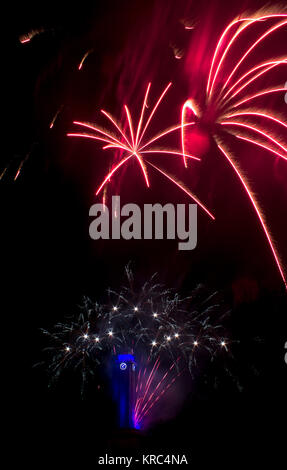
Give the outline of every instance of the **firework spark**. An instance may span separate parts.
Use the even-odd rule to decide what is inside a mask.
[[[264,232],[281,277],[287,289],[287,282],[284,271],[259,205],[254,196],[236,162],[224,144],[224,134],[227,132],[238,139],[246,141],[266,150],[271,155],[275,155],[287,161],[286,129],[287,125],[284,120],[264,109],[240,108],[245,104],[273,93],[286,92],[286,88],[278,87],[260,91],[254,94],[241,95],[247,92],[248,88],[271,70],[287,65],[287,58],[278,58],[263,62],[253,67],[244,68],[246,59],[260,44],[264,44],[264,40],[287,25],[287,14],[269,14],[269,15],[240,18],[231,22],[224,31],[218,42],[212,59],[207,82],[203,111],[199,110],[194,100],[188,99],[182,107],[181,116],[182,128],[181,132],[182,144],[182,153],[185,166],[187,166],[186,151],[186,127],[189,112],[192,117],[192,122],[196,124],[207,123],[213,138],[220,152],[226,159],[237,176],[249,198]],[[252,42],[251,46],[245,51],[230,72],[226,58],[232,49],[236,47],[238,39],[243,36],[245,31],[250,31],[258,22],[264,26],[264,32]],[[277,134],[284,129],[285,141]],[[272,129],[262,126],[261,122],[266,122],[266,127],[271,121]],[[272,130],[277,125],[278,131]]]
[[[83,67],[83,65],[88,56],[93,52],[93,49],[91,49],[87,51],[82,58],[78,66],[78,70],[80,71]]]
[[[52,129],[54,126],[55,122],[57,119],[62,110],[63,110],[64,106],[62,105],[61,105],[55,114],[50,124],[49,128]]]
[[[48,368],[52,382],[60,376],[65,369],[70,368],[81,372],[82,392],[89,377],[95,375],[96,367],[106,365],[111,358],[118,354],[135,354],[138,359],[136,390],[135,417],[135,425],[140,426],[154,407],[173,385],[184,369],[189,369],[191,375],[203,359],[213,359],[221,352],[227,352],[232,341],[226,337],[223,321],[229,312],[218,292],[209,292],[202,286],[198,286],[192,293],[192,297],[182,298],[175,292],[155,282],[155,275],[139,289],[136,288],[131,271],[126,267],[128,283],[118,291],[108,290],[108,302],[104,304],[93,302],[88,298],[84,299],[80,313],[64,322],[57,323],[52,330],[41,330],[51,341],[45,351],[49,353]]]
[[[4,168],[0,175],[0,180],[2,180],[4,176],[7,171],[9,165],[8,165],[5,167]]]
[[[19,176],[23,166],[26,159],[25,159],[23,160],[22,160],[19,166],[15,176],[14,179],[15,182],[17,180]]]
[[[44,29],[42,28],[40,28],[36,30],[32,30],[20,36],[19,39],[20,43],[23,44],[30,42],[34,37],[44,32]]]
[[[117,136],[97,126],[87,123],[75,121],[74,124],[94,131],[94,134],[82,133],[69,133],[68,136],[73,137],[80,137],[94,140],[105,143],[104,150],[109,149],[117,150],[124,154],[118,163],[116,162],[96,191],[96,196],[100,193],[112,176],[124,165],[132,159],[136,159],[138,163],[144,178],[147,187],[150,186],[149,178],[146,165],[151,166],[171,181],[191,198],[213,219],[215,218],[208,209],[195,197],[193,193],[186,188],[175,178],[149,161],[148,156],[155,154],[163,154],[176,157],[183,155],[180,150],[163,149],[151,148],[150,145],[168,135],[176,131],[181,131],[183,127],[187,127],[193,125],[193,123],[180,124],[163,131],[159,134],[146,142],[143,142],[145,134],[156,111],[171,85],[170,82],[166,87],[155,104],[146,120],[145,119],[145,114],[151,83],[149,83],[147,87],[137,127],[135,128],[129,108],[124,105],[125,122],[127,122],[128,132],[124,132],[124,126],[118,123],[114,117],[104,110],[101,110],[102,114],[107,118],[117,131]],[[185,159],[200,160],[200,158],[185,153]]]

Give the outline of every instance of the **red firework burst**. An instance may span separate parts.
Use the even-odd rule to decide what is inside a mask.
[[[75,121],[74,124],[94,131],[94,134],[82,133],[69,133],[68,136],[73,137],[80,137],[95,140],[106,144],[102,149],[113,149],[121,152],[121,158],[108,173],[96,191],[97,196],[114,174],[124,165],[133,159],[137,159],[145,181],[148,188],[150,186],[148,173],[146,164],[152,167],[167,178],[190,197],[214,220],[215,218],[212,214],[198,198],[194,194],[175,178],[150,161],[147,157],[156,154],[163,154],[167,156],[182,156],[181,150],[161,149],[152,148],[151,144],[172,133],[194,124],[193,122],[182,124],[182,123],[165,130],[148,141],[144,141],[145,134],[152,119],[161,102],[171,85],[171,83],[168,84],[153,107],[147,119],[145,119],[145,111],[147,107],[147,102],[151,84],[149,82],[145,95],[138,123],[135,129],[130,111],[126,104],[124,107],[124,112],[126,117],[128,132],[124,132],[124,124],[119,124],[112,115],[104,110],[101,110],[102,114],[110,121],[117,133],[117,135],[98,126],[87,123]],[[185,154],[185,158],[196,160],[200,160],[200,158],[192,155]]]
[[[187,139],[185,135],[188,114],[192,116],[193,123],[209,123],[209,136],[213,138],[221,154],[227,161],[237,176],[240,183],[247,194],[263,229],[281,277],[287,289],[287,281],[277,252],[275,248],[261,210],[239,166],[224,144],[224,135],[227,131],[238,139],[246,141],[256,146],[264,149],[271,155],[287,160],[287,147],[274,131],[261,126],[258,122],[258,118],[266,122],[266,126],[271,123],[286,134],[287,124],[281,119],[265,109],[257,108],[244,108],[243,105],[257,102],[266,95],[286,91],[286,89],[279,86],[244,96],[243,93],[248,92],[248,87],[270,71],[287,64],[287,57],[274,59],[263,62],[253,67],[245,67],[247,57],[260,45],[264,44],[264,40],[274,33],[287,25],[287,14],[268,14],[270,15],[239,18],[231,22],[224,31],[217,44],[210,66],[202,111],[192,99],[188,99],[182,106],[181,117],[182,128],[181,132],[183,160],[187,167],[186,149]],[[239,39],[260,22],[264,25],[264,30],[251,44],[242,54],[239,60],[232,66],[232,70],[228,69],[229,63],[226,59],[238,44]]]

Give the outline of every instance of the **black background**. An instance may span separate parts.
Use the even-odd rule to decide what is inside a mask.
[[[11,446],[10,464],[16,460],[33,468],[40,467],[49,459],[56,465],[63,463],[65,468],[78,461],[82,465],[96,465],[97,457],[116,447],[115,455],[127,455],[144,450],[168,453],[186,453],[195,468],[206,468],[214,464],[231,468],[239,461],[245,465],[260,464],[268,458],[273,468],[283,449],[284,425],[286,421],[286,365],[284,361],[286,334],[286,297],[264,237],[245,196],[230,171],[211,150],[204,163],[210,174],[195,177],[197,193],[216,211],[217,221],[214,225],[200,212],[198,220],[198,247],[191,253],[179,252],[174,242],[143,241],[95,242],[88,238],[89,208],[94,201],[93,191],[108,169],[97,145],[66,138],[74,119],[96,120],[101,106],[119,115],[122,102],[140,103],[148,80],[153,80],[153,97],[157,96],[169,80],[176,80],[183,66],[175,60],[172,45],[187,49],[188,41],[182,32],[180,18],[191,18],[202,31],[210,30],[210,41],[215,40],[225,24],[245,8],[255,9],[263,6],[263,2],[235,2],[137,1],[79,2],[75,4],[46,2],[13,4],[6,6],[2,16],[4,45],[2,98],[5,121],[1,170],[9,163],[7,172],[1,181],[2,219],[3,324],[2,389],[7,393],[1,405],[9,415],[3,426]],[[80,398],[76,379],[68,375],[55,390],[48,390],[46,372],[32,367],[41,358],[42,340],[38,328],[51,326],[79,303],[83,294],[101,298],[107,286],[118,287],[122,282],[124,265],[131,260],[139,282],[156,271],[163,282],[187,294],[198,281],[223,291],[233,310],[230,328],[233,336],[241,341],[235,353],[235,369],[239,385],[226,378],[219,367],[205,371],[210,377],[206,384],[199,376],[176,419],[160,423],[147,433],[126,434],[116,429],[114,407],[107,394],[92,384],[84,402]],[[253,162],[249,169],[279,249],[284,265],[287,261],[286,186],[287,169],[283,162],[266,161],[262,169],[262,152],[257,153],[252,149]],[[151,172],[152,190],[146,190],[136,165],[128,169],[120,181],[122,202],[189,202],[182,194]],[[178,120],[179,104],[189,95],[187,76],[170,93],[170,105],[164,104],[160,115],[162,129]],[[26,44],[20,44],[19,36],[37,27],[45,30]],[[76,69],[85,52],[92,47],[94,51],[87,59],[81,72]],[[17,180],[13,181],[19,163],[31,151]],[[48,125],[61,105],[63,109],[51,130]],[[237,145],[236,150],[244,162],[247,147]],[[281,37],[271,45],[281,51],[283,42]],[[284,104],[277,101],[272,104],[284,112]],[[119,183],[114,183],[114,195],[120,190]],[[214,388],[214,377],[219,377],[219,386]]]

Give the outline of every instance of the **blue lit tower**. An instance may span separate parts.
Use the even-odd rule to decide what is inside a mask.
[[[118,404],[118,414],[120,427],[127,428],[134,428],[135,426],[134,418],[135,396],[136,372],[135,374],[136,366],[134,356],[131,354],[122,354],[115,356],[113,364],[113,388],[114,396]]]

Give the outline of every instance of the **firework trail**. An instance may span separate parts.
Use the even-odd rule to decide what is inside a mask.
[[[14,180],[15,181],[17,180],[20,174],[25,163],[30,157],[34,150],[37,145],[38,145],[37,142],[34,142],[31,146],[30,150],[28,152],[24,158],[21,161],[18,167],[17,171],[15,175]]]
[[[57,119],[59,115],[62,111],[64,107],[64,105],[61,105],[55,114],[49,126],[49,127],[51,130],[54,126],[55,122]]]
[[[26,157],[24,160],[22,160],[19,166],[15,176],[14,179],[15,182],[17,180],[19,176],[25,161],[26,161]]]
[[[0,175],[0,182],[2,180],[6,173],[9,166],[8,164],[5,168],[4,166],[4,168]]]
[[[24,157],[19,155],[16,155],[10,159],[0,174],[0,180],[5,179],[4,177],[10,178],[11,177],[14,182],[16,182],[20,175],[23,169],[23,167],[27,161],[31,156],[34,150],[37,145],[37,142],[35,142],[31,145],[30,149]]]
[[[270,156],[275,156],[287,161],[286,129],[287,125],[285,119],[275,115],[268,110],[261,108],[247,108],[246,105],[257,105],[264,96],[285,91],[281,85],[250,94],[250,86],[258,85],[261,77],[265,78],[271,70],[279,69],[287,64],[287,57],[269,59],[253,66],[246,65],[246,59],[261,45],[277,31],[287,27],[287,14],[270,14],[263,16],[251,16],[236,19],[230,23],[221,35],[212,58],[207,81],[206,94],[199,106],[193,99],[189,99],[183,104],[181,114],[182,130],[181,130],[183,162],[187,168],[186,147],[189,143],[186,126],[190,118],[194,124],[194,129],[198,126],[208,134],[212,136],[221,154],[226,160],[238,178],[252,205],[264,232],[281,277],[287,289],[287,282],[281,263],[259,205],[237,162],[225,145],[225,136],[227,132],[239,140],[245,141],[257,147],[265,149]],[[259,35],[256,28],[253,42],[245,48],[240,44],[241,57],[230,68],[228,59],[238,50],[238,41],[246,34],[252,32],[252,28],[259,25],[263,29]],[[280,130],[284,138],[277,137]]]
[[[57,380],[65,370],[70,368],[80,373],[82,394],[90,376],[95,376],[97,367],[106,366],[111,358],[119,354],[135,354],[137,358],[137,373],[135,415],[135,426],[140,426],[161,399],[173,385],[185,369],[192,374],[202,361],[213,360],[219,353],[228,351],[231,340],[227,339],[223,324],[229,312],[218,292],[209,292],[202,286],[198,286],[192,293],[191,297],[182,298],[176,293],[155,282],[155,275],[137,290],[132,273],[127,266],[126,271],[128,284],[118,291],[108,290],[108,303],[101,304],[85,298],[78,314],[63,322],[59,322],[50,330],[42,329],[43,334],[49,338],[49,346],[44,350],[49,359],[43,363],[47,367],[51,380],[51,384]]]
[[[147,87],[137,127],[135,128],[129,108],[125,105],[124,112],[126,117],[125,124],[127,121],[128,132],[124,132],[124,125],[118,123],[114,117],[104,110],[101,110],[102,114],[107,118],[117,131],[117,135],[107,131],[103,128],[87,123],[74,121],[74,124],[93,131],[93,134],[85,133],[72,133],[66,134],[70,137],[80,137],[94,140],[105,143],[103,150],[109,149],[120,150],[122,156],[119,162],[114,165],[96,191],[97,196],[115,173],[124,165],[133,159],[137,160],[147,186],[148,188],[150,185],[146,164],[151,166],[191,197],[213,220],[213,215],[199,200],[195,195],[176,179],[149,161],[148,156],[155,154],[162,154],[177,157],[182,155],[180,150],[163,149],[149,147],[162,138],[176,131],[180,131],[184,127],[189,127],[194,123],[180,124],[172,127],[166,130],[149,140],[144,142],[144,138],[151,121],[161,102],[171,85],[171,83],[168,84],[152,109],[147,119],[145,121],[145,114],[151,83],[149,83]],[[196,160],[200,160],[200,158],[192,155],[185,154],[185,158]]]
[[[28,32],[20,36],[19,39],[20,43],[23,44],[30,42],[34,37],[39,35],[44,32],[45,32],[44,28],[40,28],[35,30],[36,29],[31,30]]]
[[[83,67],[83,65],[88,56],[93,52],[93,49],[91,49],[87,51],[82,58],[78,66],[78,70],[80,71]]]

